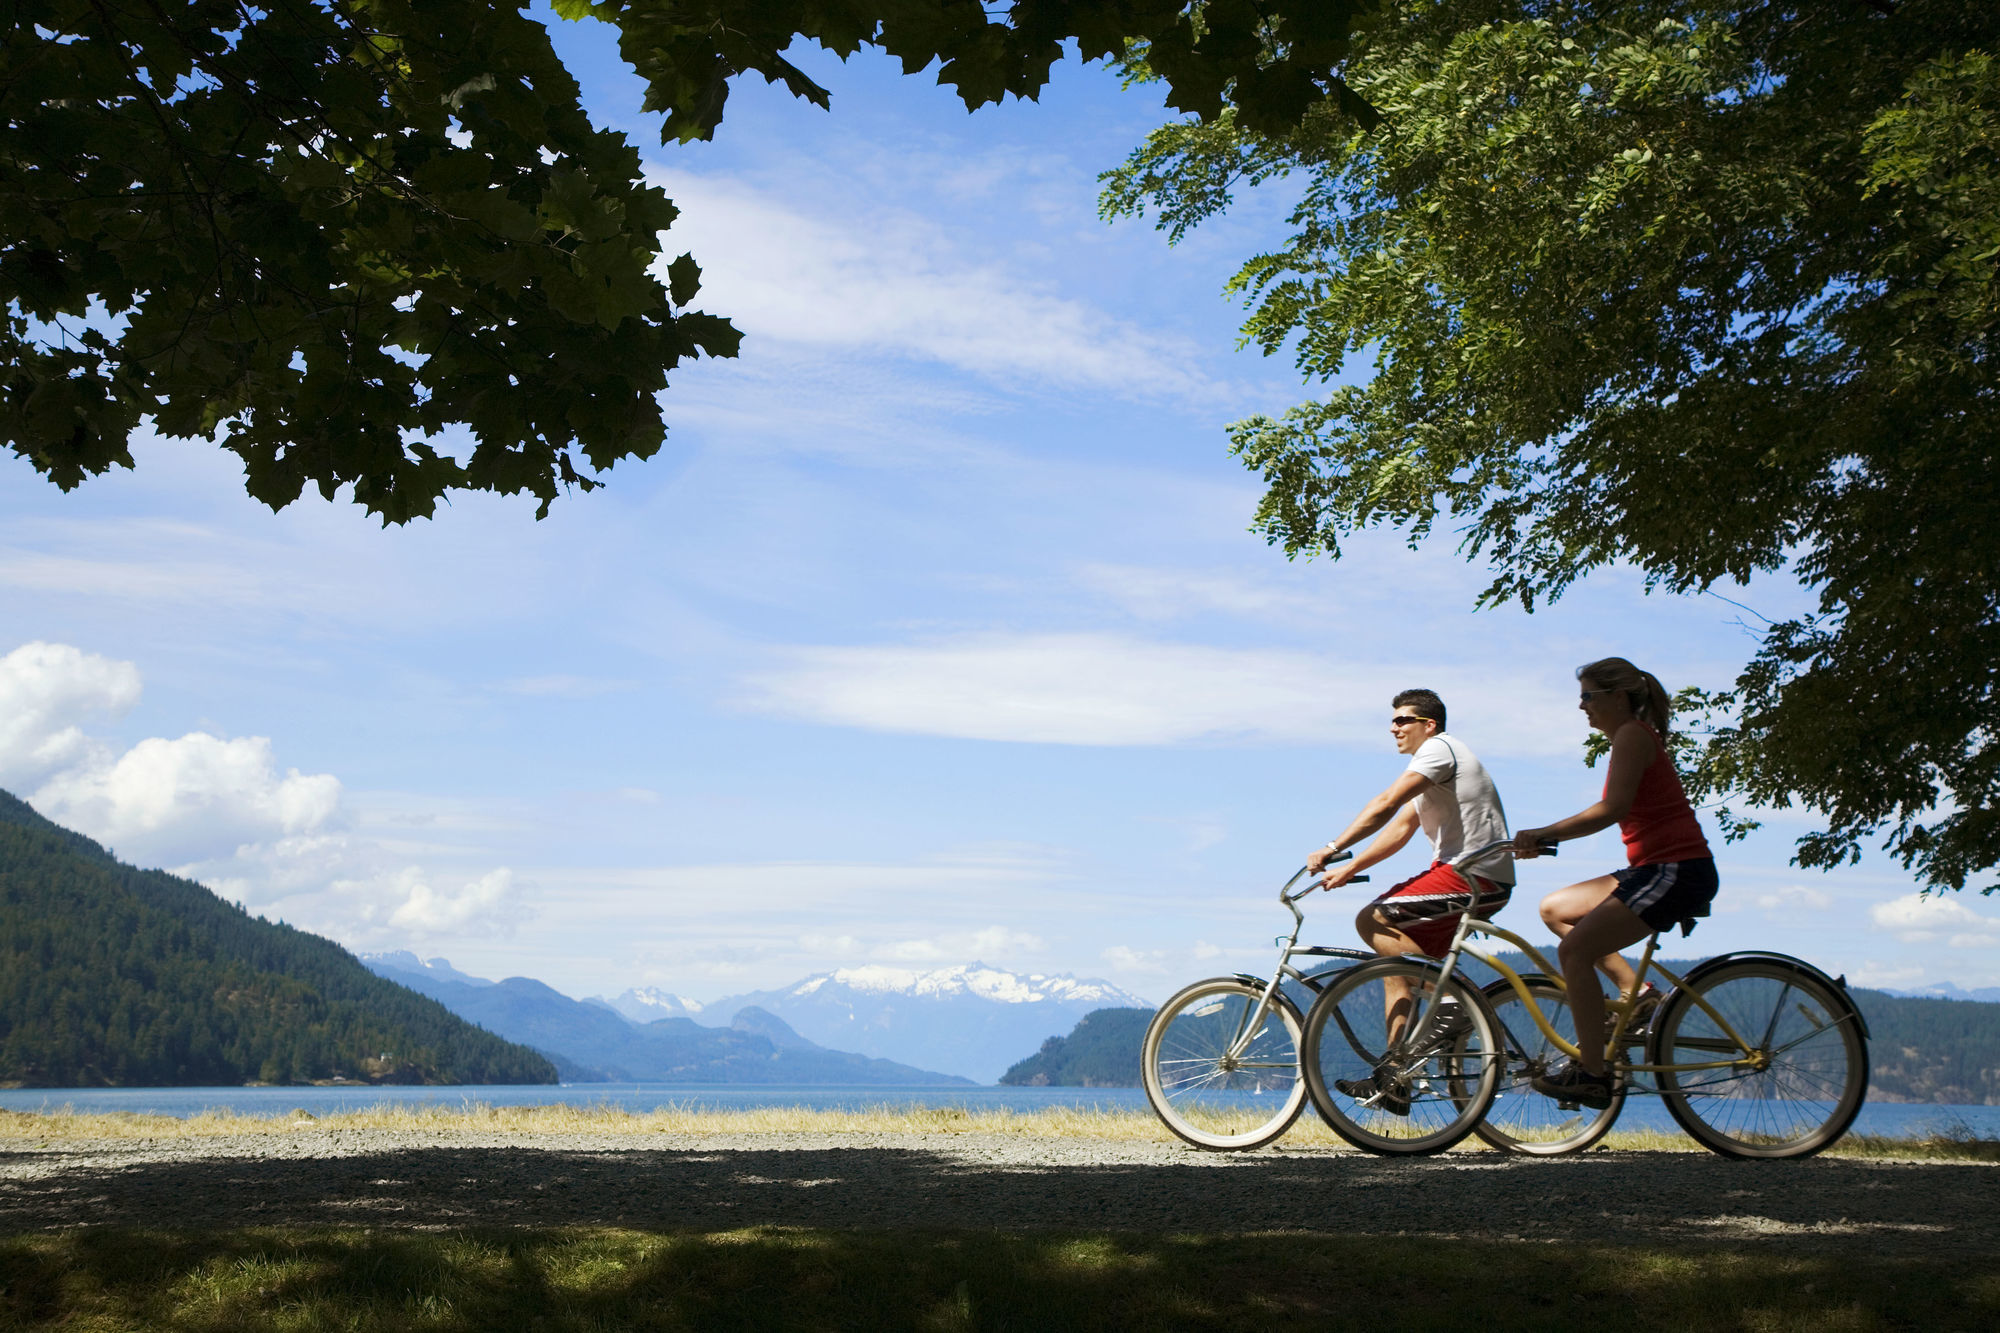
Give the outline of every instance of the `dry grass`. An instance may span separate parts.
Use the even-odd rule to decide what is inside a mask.
[[[268,1117],[213,1110],[187,1117],[80,1112],[67,1108],[48,1113],[0,1112],[0,1139],[119,1139],[206,1138],[293,1133],[300,1130],[438,1133],[666,1135],[787,1134],[971,1134],[1165,1141],[1171,1136],[1150,1113],[1122,1108],[1060,1107],[1024,1113],[1000,1109],[882,1106],[853,1111],[777,1106],[730,1110],[673,1104],[643,1113],[605,1105],[496,1106],[469,1101],[455,1106],[386,1104],[316,1117],[302,1110]],[[1328,1143],[1335,1141],[1323,1126],[1302,1123],[1293,1133],[1312,1132]]]
[[[674,1104],[640,1114],[607,1105],[496,1106],[470,1101],[456,1105],[383,1104],[315,1117],[301,1110],[269,1117],[214,1110],[187,1117],[81,1112],[66,1108],[43,1114],[0,1110],[0,1140],[22,1141],[198,1139],[290,1134],[298,1131],[415,1133],[453,1136],[465,1134],[686,1136],[812,1134],[998,1135],[1169,1143],[1174,1139],[1150,1112],[1124,1107],[1080,1106],[1027,1111],[883,1105],[860,1110],[827,1110],[793,1106],[724,1109]],[[1886,1159],[2000,1161],[2000,1144],[1963,1130],[1908,1138],[1850,1135],[1828,1151],[1833,1156]],[[1635,1130],[1611,1132],[1600,1145],[1612,1151],[1695,1152],[1703,1150],[1680,1133]],[[1309,1110],[1280,1142],[1282,1146],[1338,1149],[1346,1147]],[[1454,1151],[1486,1151],[1474,1137]]]

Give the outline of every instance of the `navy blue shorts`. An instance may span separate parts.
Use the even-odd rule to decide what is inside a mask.
[[[1663,932],[1679,925],[1683,936],[1690,934],[1700,918],[1707,916],[1719,882],[1713,857],[1629,867],[1612,872],[1618,883],[1612,896],[1632,910],[1652,931]]]

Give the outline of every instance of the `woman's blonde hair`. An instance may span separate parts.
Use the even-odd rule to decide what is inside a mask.
[[[1576,674],[1578,681],[1589,680],[1602,689],[1619,691],[1627,695],[1636,716],[1652,725],[1664,740],[1668,735],[1671,709],[1669,697],[1657,678],[1622,657],[1607,657],[1578,668]]]

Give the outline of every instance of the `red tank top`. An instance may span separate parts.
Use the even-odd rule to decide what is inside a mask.
[[[1656,743],[1655,759],[1643,770],[1631,807],[1619,825],[1630,865],[1651,865],[1710,857],[1710,850],[1662,739],[1654,729],[1642,722]]]

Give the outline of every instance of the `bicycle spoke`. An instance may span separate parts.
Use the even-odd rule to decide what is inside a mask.
[[[1689,1133],[1714,1150],[1737,1156],[1793,1156],[1817,1151],[1846,1131],[1865,1093],[1866,1053],[1852,1011],[1844,999],[1801,965],[1764,958],[1726,961],[1688,982],[1691,992],[1663,1015],[1659,1055],[1663,1064],[1699,1063],[1713,1051],[1734,1049],[1717,1019],[1740,1032],[1761,1032],[1762,1068],[1741,1062],[1732,1068],[1663,1073],[1658,1076],[1669,1110]]]

